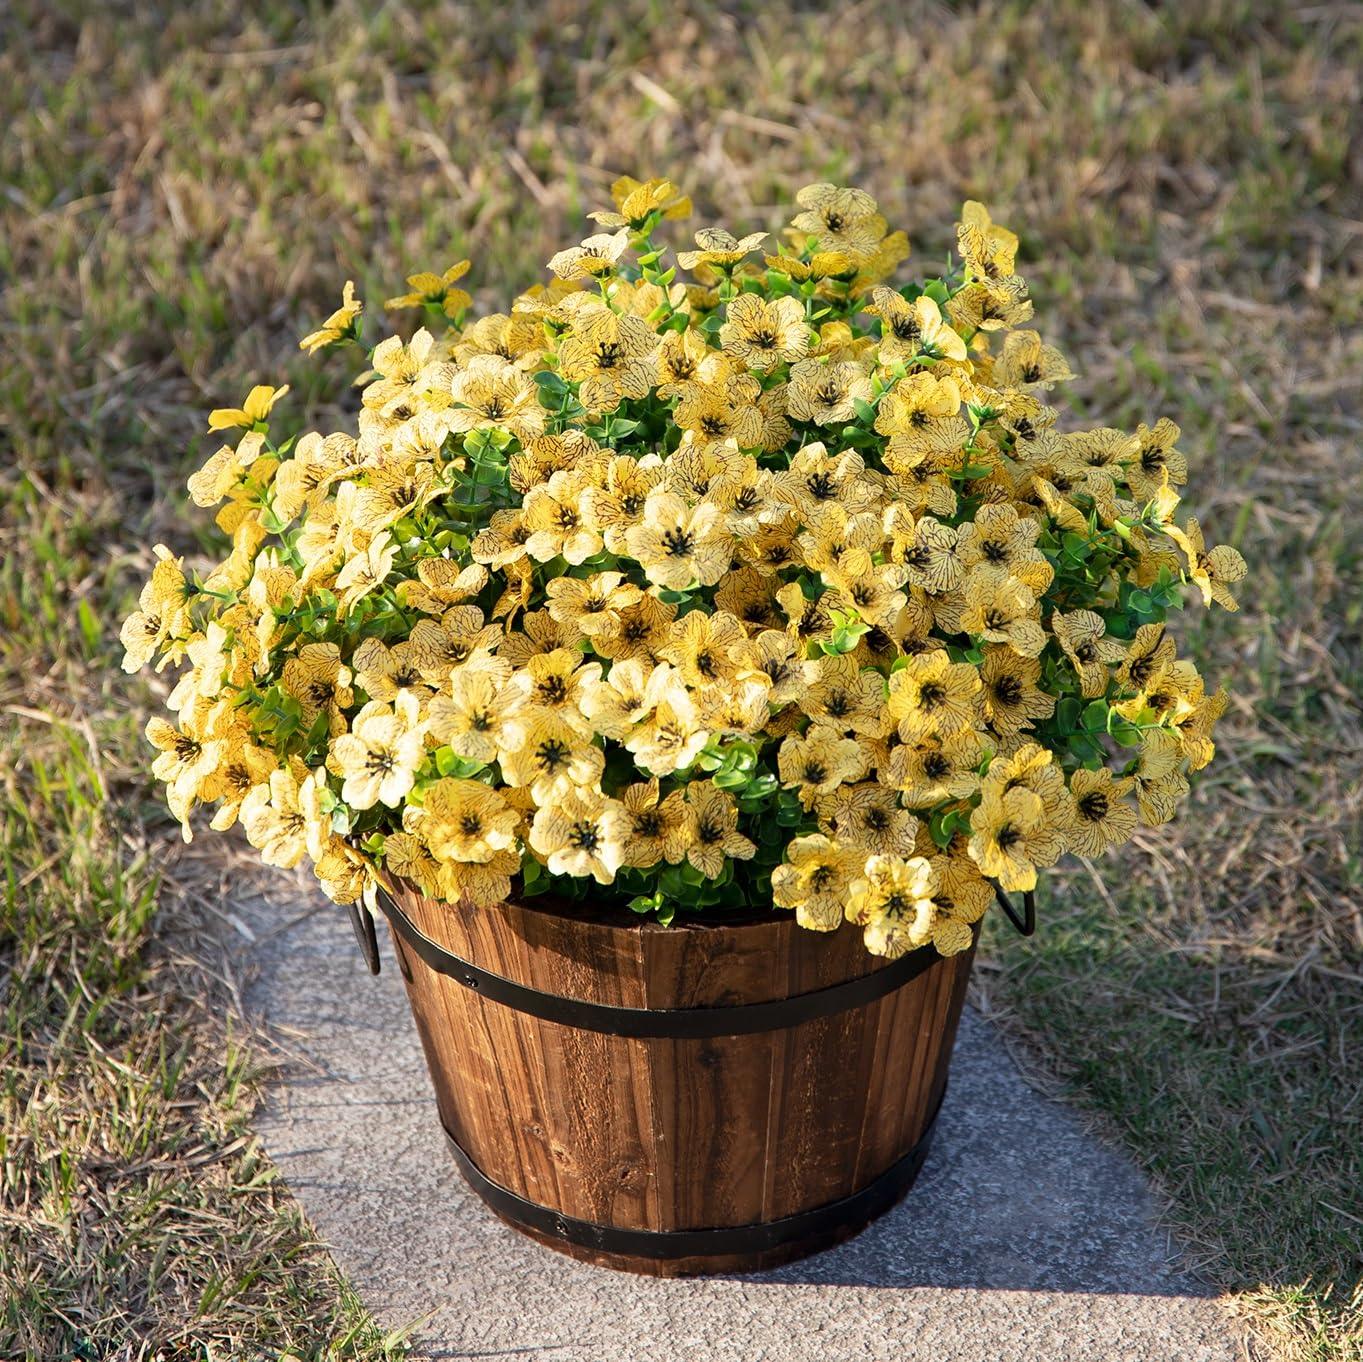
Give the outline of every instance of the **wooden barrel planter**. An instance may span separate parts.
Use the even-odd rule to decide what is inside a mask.
[[[809,1254],[853,1235],[906,1194],[924,1160],[942,1096],[974,951],[943,959],[930,947],[890,962],[868,955],[855,927],[819,935],[775,914],[660,927],[626,912],[588,913],[579,905],[514,904],[478,909],[431,900],[400,882],[380,897],[435,1087],[439,1114],[454,1157],[473,1188],[500,1217],[549,1247],[597,1264],[660,1276],[757,1270]]]

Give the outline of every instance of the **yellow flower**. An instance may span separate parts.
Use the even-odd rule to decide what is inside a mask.
[[[555,798],[552,804],[540,807],[535,815],[529,838],[530,846],[545,859],[551,873],[582,877],[590,874],[600,884],[610,883],[625,859],[627,841],[630,831],[630,816],[622,804],[595,791],[571,788]]]
[[[671,625],[676,613],[675,607],[646,592],[637,603],[621,610],[611,627],[592,638],[592,648],[603,657],[618,660],[633,658],[650,662],[656,661],[671,635]]]
[[[1049,390],[1057,382],[1075,378],[1074,374],[1058,349],[1044,343],[1037,332],[1028,330],[1010,332],[1005,341],[1002,353],[995,364],[993,380],[1001,386]]]
[[[500,763],[503,779],[510,786],[529,786],[535,802],[540,805],[548,804],[571,787],[596,787],[604,766],[604,753],[577,724],[570,722],[561,711],[536,708],[525,711],[521,746],[512,751],[502,753]]]
[[[440,868],[425,845],[414,833],[394,832],[385,836],[382,853],[384,867],[390,877],[412,882],[424,893],[433,895],[438,892],[438,877]]]
[[[843,786],[818,801],[817,809],[821,825],[834,834],[841,843],[865,856],[876,854],[908,855],[912,853],[920,824],[912,814],[901,808],[896,790],[877,781],[868,782]]]
[[[1036,520],[1019,516],[1012,505],[986,505],[980,507],[973,522],[968,522],[959,528],[957,541],[959,558],[966,569],[983,568],[1008,574],[1023,582],[1034,593],[1044,592],[1054,579],[1054,569],[1035,545],[1041,527]]]
[[[1020,657],[1009,648],[992,645],[986,646],[980,670],[984,717],[994,732],[1003,735],[1014,735],[1032,728],[1034,720],[1048,718],[1055,710],[1056,698],[1038,689],[1042,666],[1035,659]]]
[[[351,437],[339,432],[324,438],[318,432],[309,432],[298,440],[291,457],[280,463],[271,490],[270,508],[276,521],[284,526],[294,519],[306,508],[310,513],[324,504],[335,482],[344,475],[353,471],[357,442]]]
[[[732,541],[724,527],[719,507],[707,501],[691,507],[680,497],[670,491],[656,490],[647,497],[642,521],[626,532],[628,553],[637,561],[651,583],[664,588],[682,590],[696,582],[708,586],[717,583],[728,569],[732,560]]]
[[[948,592],[961,582],[963,567],[958,548],[958,530],[928,515],[917,520],[907,506],[893,504],[885,512],[885,529],[890,538],[889,554],[891,562],[903,565],[907,571],[907,582],[936,594]]]
[[[864,939],[867,950],[873,954],[894,959],[927,942],[930,936],[937,878],[928,860],[922,856],[874,855],[866,860],[863,872],[851,885],[846,910],[848,920],[864,927]]]
[[[252,388],[241,408],[214,409],[210,412],[208,430],[214,431],[239,427],[249,430],[263,427],[273,407],[289,390],[288,384],[278,388],[267,385],[257,385]]]
[[[731,685],[705,687],[700,693],[702,721],[706,727],[719,734],[730,736],[751,737],[763,731],[768,725],[770,688],[765,674],[750,673]]]
[[[435,557],[421,560],[416,566],[417,578],[400,583],[397,592],[400,601],[406,606],[430,615],[442,615],[452,606],[466,602],[478,595],[486,585],[489,577],[487,569],[477,562],[463,567],[451,558]]]
[[[666,776],[690,766],[709,740],[709,732],[702,724],[696,705],[686,690],[667,670],[666,684],[658,683],[658,692],[650,697],[654,702],[642,722],[638,721],[623,743],[641,770],[657,776]]]
[[[339,648],[334,643],[309,643],[301,646],[296,654],[285,661],[281,676],[281,689],[298,701],[303,714],[305,728],[310,726],[321,713],[328,714],[333,732],[344,732],[345,725],[342,713],[353,701],[351,669],[342,662]]]
[[[724,515],[725,528],[734,536],[745,537],[756,533],[764,526],[787,515],[787,507],[778,494],[778,485],[774,471],[761,467],[750,455],[742,455],[733,466],[728,476],[717,481],[707,493],[707,498],[719,507]]]
[[[310,354],[346,339],[358,339],[358,320],[364,304],[356,298],[353,281],[347,280],[344,286],[342,305],[331,313],[318,329],[309,333],[300,340],[298,347]]]
[[[453,359],[458,365],[466,367],[477,356],[495,356],[519,369],[530,372],[542,368],[545,345],[544,329],[532,319],[523,315],[490,314],[475,321],[461,332],[453,348]]]
[[[974,731],[966,730],[943,739],[931,738],[909,745],[896,746],[891,751],[888,763],[880,768],[881,778],[900,791],[904,804],[910,808],[927,809],[947,801],[968,798],[978,790],[980,782],[977,770],[984,754]]]
[[[611,234],[596,234],[584,239],[579,246],[557,252],[548,263],[548,268],[561,279],[568,280],[598,277],[612,273],[629,244],[629,232],[625,227]]]
[[[1071,806],[1064,828],[1068,849],[1078,856],[1094,857],[1129,840],[1137,824],[1137,812],[1125,798],[1135,783],[1130,779],[1115,779],[1109,769],[1090,770],[1080,768],[1071,775],[1069,787]]]
[[[458,778],[443,778],[425,788],[420,806],[409,807],[403,821],[409,831],[416,831],[438,861],[474,864],[489,864],[514,847],[521,819],[500,792],[478,781]]]
[[[982,790],[986,796],[1000,796],[1012,788],[1025,788],[1040,798],[1046,815],[1053,820],[1062,812],[1065,798],[1065,789],[1063,776],[1051,753],[1034,742],[1026,742],[1008,756],[994,759],[990,764],[983,781]]]
[[[391,310],[428,306],[439,307],[448,318],[455,318],[472,304],[472,299],[466,291],[453,285],[469,271],[470,261],[461,260],[439,275],[429,272],[419,272],[405,279],[411,292],[386,300],[385,308]]]
[[[131,673],[140,670],[169,637],[180,634],[187,626],[188,592],[181,559],[175,559],[163,545],[156,545],[157,564],[139,596],[139,609],[125,620],[120,630],[120,641],[124,647],[123,670]]]
[[[1145,732],[1134,777],[1140,820],[1148,826],[1159,826],[1173,817],[1178,805],[1189,793],[1189,785],[1183,770],[1185,760],[1178,735],[1168,729],[1156,728]]]
[[[1152,429],[1142,422],[1135,434],[1139,452],[1126,469],[1126,479],[1132,493],[1139,501],[1153,500],[1167,484],[1182,485],[1187,481],[1188,469],[1186,457],[1174,447],[1181,434],[1179,426],[1167,418],[1161,418]]]
[[[804,650],[787,631],[768,628],[757,634],[752,641],[751,663],[755,670],[760,671],[768,680],[767,702],[775,709],[802,698],[818,676],[817,663],[805,659]]]
[[[192,840],[188,819],[193,804],[200,799],[200,789],[217,771],[222,755],[223,742],[198,736],[188,726],[178,729],[164,719],[153,717],[146,723],[145,736],[159,751],[152,765],[153,774],[167,785],[167,800],[172,812],[181,823],[185,842]]]
[[[709,781],[692,781],[685,789],[689,842],[687,860],[707,878],[715,878],[722,874],[725,859],[750,860],[756,853],[756,846],[737,830],[737,808],[732,798]]]
[[[781,585],[780,581],[749,566],[744,566],[728,572],[724,577],[715,592],[714,601],[715,606],[739,619],[751,636],[764,630],[780,627],[784,622],[775,594]]]
[[[680,332],[668,331],[663,337],[656,356],[658,382],[661,396],[667,396],[661,389],[694,381],[706,382],[717,375],[715,361],[721,358],[709,349],[703,334],[694,329],[689,328]]]
[[[812,808],[820,798],[843,784],[859,779],[866,771],[866,757],[859,743],[853,739],[842,737],[834,728],[815,724],[803,735],[791,734],[784,739],[778,752],[778,771],[783,785],[796,789],[805,808]]]
[[[675,865],[685,857],[689,839],[689,827],[682,790],[675,790],[661,799],[658,779],[652,778],[646,782],[631,785],[621,793],[621,802],[629,818],[629,828],[625,843],[624,865],[647,869],[663,860]]]
[[[775,906],[794,909],[797,923],[803,928],[825,932],[836,930],[843,922],[847,893],[853,878],[862,869],[862,859],[830,837],[817,833],[795,838],[786,847],[786,861],[772,871],[772,893]]]
[[[737,239],[724,229],[711,227],[699,230],[694,237],[698,250],[678,252],[677,261],[684,270],[695,270],[698,265],[712,265],[724,269],[730,269],[762,244],[768,234],[764,232],[753,233]]]
[[[972,727],[978,712],[981,685],[978,672],[968,663],[952,663],[945,650],[936,650],[909,657],[906,664],[891,676],[887,710],[888,717],[897,724],[900,737],[904,742],[916,742],[927,737],[948,735]]]
[[[268,784],[256,786],[241,803],[240,819],[248,840],[260,853],[265,865],[288,869],[299,864],[309,850],[309,821],[304,809],[297,771],[279,767],[271,773]]]
[[[872,395],[870,379],[861,365],[851,361],[827,364],[817,359],[800,360],[792,366],[787,397],[787,413],[798,420],[827,425],[845,424],[856,419],[856,402],[868,402]]]
[[[628,176],[621,176],[612,183],[611,193],[618,212],[598,211],[588,215],[603,226],[641,229],[651,215],[657,214],[666,219],[682,219],[690,215],[692,207],[690,198],[680,193],[672,183],[665,179],[652,179],[640,182]]]
[[[1140,627],[1126,649],[1125,656],[1115,676],[1120,687],[1143,693],[1161,674],[1173,666],[1175,659],[1175,644],[1167,635],[1164,624],[1148,624]]]
[[[1034,593],[1020,579],[991,571],[977,569],[966,578],[964,607],[959,618],[962,629],[987,641],[1007,644],[1023,657],[1037,657],[1046,644],[1046,635],[1039,622],[1039,607]]]
[[[877,352],[883,364],[911,363],[922,357],[932,360],[945,359],[957,362],[965,362],[967,354],[963,340],[946,324],[937,301],[923,294],[910,302],[891,287],[879,286],[872,290],[872,305],[865,310],[881,319],[882,339]]]
[[[1086,699],[1104,695],[1110,679],[1110,665],[1122,661],[1127,651],[1119,640],[1104,637],[1106,626],[1101,616],[1089,609],[1063,613],[1058,612],[1051,617],[1050,628],[1080,679],[1082,694]]]
[[[846,251],[816,251],[807,260],[785,255],[765,255],[764,262],[770,270],[786,275],[796,282],[830,279],[849,280],[857,274],[858,266],[857,260]]]
[[[956,419],[961,408],[961,392],[958,383],[951,377],[939,378],[930,373],[914,373],[898,381],[882,400],[877,410],[875,428],[879,433],[894,437],[912,437],[916,441],[925,434],[940,430],[945,424],[955,440],[958,429],[963,440],[965,429]]]
[[[456,861],[439,862],[435,896],[449,903],[468,902],[478,907],[490,906],[505,901],[511,893],[511,875],[520,871],[521,857],[514,851],[499,852],[489,863],[467,863]]]
[[[757,402],[762,392],[760,383],[747,373],[739,375],[723,375],[710,382],[688,380],[659,390],[659,397],[678,397],[672,420],[677,427],[708,446],[731,440],[733,448],[727,451],[731,465],[737,463],[736,455],[738,448],[753,448],[762,444],[764,419]]]
[[[584,509],[584,495],[587,485],[584,474],[577,471],[562,470],[553,474],[546,484],[532,488],[524,500],[524,526],[530,532],[525,541],[526,552],[537,561],[546,562],[561,556],[574,567],[602,550],[602,537],[588,524]]]
[[[365,854],[338,836],[332,836],[314,865],[314,872],[323,891],[334,903],[349,904],[361,901],[374,880],[369,861]]]
[[[364,543],[438,495],[441,490],[436,481],[433,465],[427,462],[410,465],[396,456],[388,453],[356,475],[363,480],[348,480],[339,487],[336,505],[341,514],[345,533],[350,541]]]
[[[821,514],[827,506],[839,506],[849,514],[868,510],[879,502],[878,489],[866,475],[865,460],[856,450],[831,455],[822,443],[815,442],[804,446],[795,454],[788,469],[777,477],[778,495],[808,522]]]
[[[237,823],[244,800],[256,787],[268,784],[271,773],[278,767],[275,755],[252,742],[243,733],[235,733],[225,740],[214,770],[200,785],[199,796],[203,802],[218,805],[209,824],[216,831],[226,831]]]
[[[938,884],[933,895],[934,910],[931,931],[932,943],[940,954],[947,956],[969,949],[975,939],[969,925],[981,919],[993,898],[989,887],[974,864],[966,855],[947,854],[928,857]]]
[[[905,577],[904,569],[888,565],[874,568],[854,578],[839,574],[834,577],[826,601],[831,611],[852,611],[860,620],[883,627],[891,626],[906,603],[906,596],[899,588]]]
[[[203,507],[213,507],[237,489],[249,478],[258,463],[263,463],[264,437],[259,431],[250,430],[242,436],[236,447],[223,446],[197,471],[189,478],[187,486],[194,504]]]
[[[799,521],[795,516],[787,512],[780,517],[760,526],[756,533],[737,539],[737,549],[741,558],[761,574],[770,576],[800,564],[795,544]],[[787,491],[780,481],[782,475],[777,475],[776,494],[784,500]],[[797,593],[799,588],[797,583],[788,583]]]
[[[616,314],[603,306],[594,305],[583,310],[559,345],[559,371],[565,380],[579,384],[579,401],[592,413],[614,410],[624,398],[641,398],[647,395],[653,384],[659,338],[647,322],[637,316]]]
[[[1105,470],[1120,471],[1139,456],[1139,443],[1135,436],[1114,428],[1105,427],[1086,431],[1071,432],[1060,437],[1065,449],[1082,468],[1090,470]]]
[[[870,256],[884,235],[887,226],[878,213],[876,201],[863,191],[822,182],[806,186],[797,192],[796,199],[803,211],[792,220],[794,230],[816,237],[820,250],[841,252],[854,257]]]
[[[393,708],[380,701],[369,701],[352,721],[350,732],[334,738],[328,758],[328,768],[343,779],[341,798],[354,809],[365,810],[380,802],[389,807],[400,807],[415,781],[416,771],[424,756],[425,736],[417,717],[415,698],[408,692],[399,693]]]
[[[518,667],[526,664],[531,657],[563,648],[577,648],[583,639],[576,631],[553,619],[545,609],[526,613],[515,632],[508,634],[498,648],[498,657]]]
[[[997,880],[1002,888],[1011,891],[1034,890],[1037,880],[1037,865],[1053,865],[1062,852],[1063,844],[1041,798],[1025,787],[1012,787],[1000,793],[986,785],[980,804],[972,816],[969,853],[984,875]]]
[[[626,581],[621,572],[604,572],[585,578],[558,578],[547,583],[548,610],[552,617],[578,630],[590,639],[600,634],[610,632],[618,626],[621,611],[637,603],[643,595],[641,589]]]
[[[414,415],[416,391],[434,344],[434,338],[428,330],[420,328],[406,345],[397,337],[390,337],[379,343],[372,354],[372,368],[380,377],[365,388],[361,396],[364,406],[391,420]]]
[[[798,361],[807,354],[811,345],[811,330],[805,318],[803,303],[795,297],[783,297],[768,301],[753,293],[743,293],[727,306],[725,323],[720,327],[719,337],[724,353],[747,368],[766,374],[780,363]]]
[[[970,274],[979,279],[997,280],[1013,275],[1018,239],[1014,233],[993,223],[986,207],[977,201],[969,200],[965,203],[957,234],[959,251]]]
[[[547,413],[539,401],[538,390],[526,373],[496,356],[474,356],[454,376],[451,388],[454,405],[448,414],[450,429],[461,433],[476,429],[497,428],[506,430],[523,440],[543,432]]]
[[[476,562],[494,568],[501,568],[526,556],[526,545],[532,532],[526,524],[522,508],[495,510],[488,525],[477,534],[470,548],[470,555]]]
[[[449,672],[449,693],[433,697],[427,705],[427,723],[432,736],[465,759],[487,763],[496,760],[500,753],[518,749],[525,738],[522,723],[523,693],[510,685],[512,668],[505,659],[479,653]]]
[[[521,697],[534,716],[541,712],[551,712],[575,727],[587,729],[580,707],[585,694],[600,678],[600,663],[583,664],[582,655],[575,650],[557,649],[528,659],[523,669],[516,672],[510,683],[512,693]]]
[[[722,611],[707,616],[703,611],[692,611],[673,625],[670,639],[661,651],[663,657],[676,665],[681,682],[692,689],[730,684],[754,669],[754,659],[746,632],[738,619]]]
[[[588,488],[584,494],[584,508],[593,527],[602,534],[607,548],[618,555],[626,552],[626,534],[632,526],[642,523],[649,493],[655,489],[663,478],[663,467],[659,465],[643,466],[631,455],[614,456],[608,461],[602,482]]]
[[[796,697],[801,709],[815,724],[824,725],[841,734],[853,734],[874,737],[884,736],[890,727],[886,708],[886,683],[878,672],[861,669],[851,656],[823,656],[809,666],[814,674],[804,693]]]
[[[1198,587],[1207,606],[1216,603],[1230,611],[1238,610],[1238,605],[1228,586],[1243,579],[1247,573],[1246,562],[1238,551],[1228,545],[1220,545],[1207,550],[1198,520],[1190,518],[1182,530],[1170,524],[1166,531],[1184,553],[1188,561],[1188,575]]]
[[[389,531],[385,530],[373,538],[365,550],[349,559],[337,577],[336,584],[341,612],[346,615],[363,599],[382,585],[392,569],[397,553],[397,547]]]
[[[971,282],[953,294],[948,304],[948,313],[952,326],[958,331],[992,331],[1019,325],[1032,317],[1033,307],[1025,281],[1017,275]]]

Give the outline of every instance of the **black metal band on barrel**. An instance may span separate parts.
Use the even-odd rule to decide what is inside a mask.
[[[514,1224],[558,1240],[607,1253],[661,1260],[730,1255],[751,1255],[793,1243],[836,1239],[841,1231],[856,1231],[895,1205],[911,1188],[929,1151],[941,1100],[921,1138],[907,1153],[866,1186],[850,1196],[774,1221],[715,1228],[661,1231],[617,1227],[567,1216],[552,1208],[527,1199],[487,1178],[446,1128],[445,1135],[457,1165],[475,1192],[493,1211]]]
[[[545,992],[483,969],[451,953],[420,930],[385,891],[379,894],[379,903],[398,935],[428,967],[505,1006],[562,1025],[631,1038],[711,1038],[780,1030],[868,1005],[905,985],[942,958],[932,946],[920,948],[875,971],[823,988],[765,1002],[672,1009],[650,1009],[608,1004]]]

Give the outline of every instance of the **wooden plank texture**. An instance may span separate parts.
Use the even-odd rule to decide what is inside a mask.
[[[519,1195],[581,1220],[627,1228],[665,1230],[739,1226],[786,1217],[854,1194],[899,1160],[920,1139],[941,1096],[974,951],[935,963],[903,986],[870,1004],[775,1031],[716,1038],[626,1038],[549,1022],[488,999],[426,966],[393,935],[445,1126],[486,1176]],[[614,1005],[656,1008],[739,1005],[814,991],[886,966],[866,953],[855,927],[823,935],[805,931],[783,914],[661,928],[625,913],[599,914],[539,902],[482,909],[439,903],[397,884],[395,900],[425,934],[478,967],[549,993]],[[627,1258],[544,1239],[553,1247],[606,1265],[665,1275],[761,1268],[813,1251],[860,1228],[846,1225],[833,1235],[756,1254],[663,1261]]]

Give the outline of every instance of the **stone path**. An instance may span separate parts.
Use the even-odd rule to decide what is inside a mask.
[[[1232,1362],[1250,1355],[1222,1306],[1169,1266],[1167,1239],[1153,1226],[1151,1198],[1136,1168],[1086,1135],[1072,1115],[1029,1089],[986,1022],[966,1013],[936,1139],[922,1175],[904,1203],[849,1244],[771,1273],[746,1278],[661,1281],[593,1269],[535,1245],[498,1222],[465,1187],[444,1149],[421,1053],[392,954],[381,932],[385,969],[378,979],[365,973],[344,916],[320,900],[316,912],[252,899],[235,905],[259,971],[247,1000],[277,1028],[295,1059],[258,1125],[266,1147],[347,1277],[386,1329],[422,1319],[414,1337],[417,1358],[542,1358],[547,1362],[865,1362]]]

